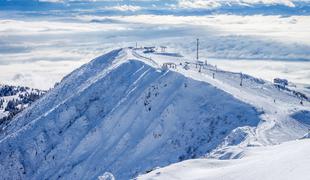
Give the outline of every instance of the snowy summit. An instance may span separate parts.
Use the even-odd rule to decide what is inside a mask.
[[[194,61],[181,54],[167,51],[161,52],[156,46],[147,48],[126,48],[114,50],[93,60],[69,74],[54,88],[16,117],[5,127],[0,135],[0,173],[2,179],[100,179],[104,178],[125,180],[138,177],[142,179],[172,179],[203,178],[220,179],[225,172],[233,175],[223,179],[249,179],[252,175],[259,179],[286,179],[290,178],[309,179],[309,153],[304,153],[309,146],[309,140],[305,138],[295,142],[283,143],[304,137],[310,127],[310,106],[308,95],[242,73],[228,72],[203,61]],[[288,171],[292,174],[284,177],[282,171]],[[274,171],[268,169],[267,162],[271,165]],[[250,173],[249,167],[255,168],[253,174]],[[278,153],[283,147],[287,152]],[[258,172],[268,173],[269,177]],[[169,165],[182,161],[181,164]],[[197,176],[190,176],[193,172]],[[156,168],[169,166],[163,169]],[[240,175],[241,170],[246,172]],[[190,159],[198,160],[183,161]]]

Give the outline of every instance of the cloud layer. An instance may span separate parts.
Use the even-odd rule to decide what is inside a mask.
[[[181,8],[185,8],[204,9],[212,9],[227,5],[229,6],[238,5],[246,6],[261,5],[282,5],[290,7],[295,7],[295,5],[293,1],[289,0],[180,0],[178,3],[178,7]]]
[[[0,5],[4,7],[8,4],[10,8],[14,8],[14,6],[28,9],[27,6],[34,8],[55,8],[59,9],[63,8],[68,9],[95,8],[109,8],[118,10],[123,11],[135,11],[143,9],[152,10],[160,10],[179,9],[215,9],[223,7],[228,7],[241,6],[245,7],[262,6],[284,6],[288,7],[293,8],[300,5],[304,6],[305,4],[309,5],[310,1],[308,0],[1,0]]]
[[[0,17],[0,23],[0,83],[23,85],[45,89],[52,87],[55,82],[60,80],[63,76],[82,64],[114,48],[134,46],[137,41],[139,45],[167,45],[170,51],[180,52],[190,59],[195,56],[195,38],[200,37],[201,41],[201,57],[208,58],[241,60],[239,59],[258,60],[265,65],[271,64],[269,70],[274,68],[273,73],[269,73],[268,80],[288,72],[292,81],[301,83],[310,82],[310,78],[300,72],[306,72],[310,59],[310,35],[308,31],[310,24],[308,16],[293,16],[289,17],[273,16],[263,16],[259,15],[253,16],[221,15],[195,16],[151,15],[114,16],[81,14],[66,16],[28,16],[11,13]],[[271,60],[290,62],[291,67],[298,67],[301,71],[286,71],[287,67],[283,68],[274,63],[267,63]],[[232,65],[236,61],[226,60],[226,67],[237,67]],[[252,63],[253,68],[247,67],[248,70],[253,70],[258,63]],[[240,64],[240,71],[246,70]]]

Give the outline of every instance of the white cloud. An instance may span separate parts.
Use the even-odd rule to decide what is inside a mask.
[[[294,1],[288,0],[241,0],[241,2],[248,4],[269,4],[267,5],[277,4],[284,5],[290,7],[295,7],[294,3],[292,2]]]
[[[219,7],[223,5],[224,4],[231,4],[248,5],[263,4],[268,5],[272,5],[276,4],[283,5],[290,7],[295,7],[295,6],[292,0],[181,0],[178,2],[178,6],[179,8],[196,9],[211,9]]]
[[[19,20],[0,20],[0,35],[4,36],[7,35],[18,35],[45,34],[51,34],[70,33],[87,32],[102,31],[119,30],[123,30],[126,28],[110,24],[85,24],[73,22],[59,22],[51,21],[53,22],[45,21],[33,21],[31,22]]]
[[[107,8],[107,9],[111,9],[121,11],[137,11],[143,9],[139,6],[126,5],[123,5],[119,6],[115,6]]]
[[[215,8],[221,6],[221,4],[219,2],[215,1],[199,0],[180,0],[178,6],[181,8],[185,8],[202,9],[210,9]]]

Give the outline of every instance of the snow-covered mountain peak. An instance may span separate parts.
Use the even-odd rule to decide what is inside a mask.
[[[94,60],[69,74],[52,90],[13,120],[5,129],[0,138],[0,172],[3,178],[28,179],[95,179],[107,172],[111,172],[118,179],[128,179],[159,166],[163,166],[187,159],[208,155],[221,158],[229,158],[237,156],[231,147],[278,143],[288,140],[300,138],[305,134],[309,125],[306,121],[302,121],[309,108],[309,102],[303,98],[303,105],[299,104],[299,96],[288,90],[280,90],[270,83],[242,74],[242,85],[240,85],[240,74],[220,70],[210,65],[201,66],[175,53],[152,52],[142,49],[125,48],[112,51]]]

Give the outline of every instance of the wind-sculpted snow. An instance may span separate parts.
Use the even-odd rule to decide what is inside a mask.
[[[6,130],[0,141],[0,169],[1,179],[95,179],[106,172],[111,172],[118,179],[128,179],[159,166],[163,166],[187,159],[201,157],[216,148],[230,132],[239,127],[255,127],[260,121],[260,114],[252,106],[241,101],[224,91],[202,81],[197,81],[173,71],[157,69],[148,65],[143,62],[128,58],[126,50],[115,50],[97,59],[73,72],[43,98],[14,120]]]

